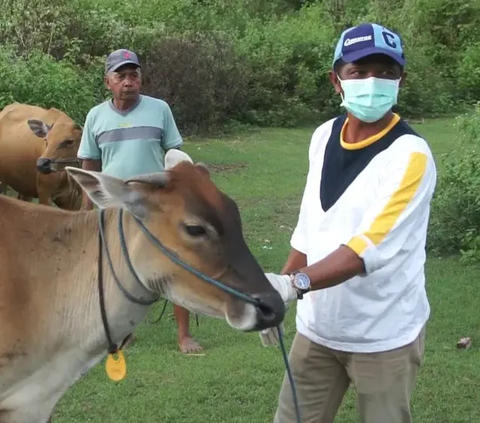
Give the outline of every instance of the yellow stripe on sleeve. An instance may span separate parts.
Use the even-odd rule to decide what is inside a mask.
[[[417,152],[411,154],[407,169],[399,187],[393,194],[384,208],[374,221],[365,235],[371,240],[374,245],[378,245],[390,231],[393,227],[401,214],[405,209],[414,196],[420,184],[425,173],[427,162],[427,155]]]
[[[399,187],[392,195],[390,199],[381,212],[376,218],[368,230],[364,235],[369,238],[374,245],[378,245],[387,235],[394,226],[401,214],[405,209],[415,194],[420,184],[425,173],[427,162],[427,157],[425,154],[416,152],[411,154],[407,169]],[[361,236],[356,236],[351,239],[347,245],[360,256],[367,248],[367,243]]]
[[[359,236],[354,236],[346,245],[350,248],[359,256],[366,250],[367,246],[368,246],[366,242],[363,238]]]

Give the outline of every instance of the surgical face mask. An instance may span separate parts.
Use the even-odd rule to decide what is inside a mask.
[[[342,101],[341,106],[345,107],[349,112],[363,122],[371,123],[380,120],[397,102],[400,79],[397,80],[383,79],[372,77],[364,79],[354,79],[342,80],[337,77],[343,90]]]

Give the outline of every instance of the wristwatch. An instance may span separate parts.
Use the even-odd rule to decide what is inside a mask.
[[[310,279],[306,274],[299,271],[296,271],[289,274],[293,288],[297,291],[297,299],[303,299],[304,294],[310,291],[311,287],[311,283]]]

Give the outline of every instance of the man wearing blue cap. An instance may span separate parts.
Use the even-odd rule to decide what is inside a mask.
[[[178,148],[184,143],[178,130],[169,105],[163,100],[140,94],[141,82],[141,67],[137,56],[134,52],[121,48],[111,53],[106,60],[105,71],[105,84],[112,93],[114,97],[94,107],[87,115],[79,149],[78,156],[83,162],[82,167],[88,170],[100,171],[118,178],[127,179],[136,175],[164,171],[164,155],[169,149]],[[189,330],[189,311],[174,304],[174,311],[178,326],[178,344],[181,351],[187,353],[201,351],[202,347],[191,337]],[[92,209],[93,205],[88,196],[84,194],[83,209]],[[133,336],[129,337],[128,344],[133,340]]]
[[[291,238],[291,251],[281,275],[269,273],[268,277],[287,303],[297,299],[296,333],[290,353],[290,361],[296,387],[302,423],[332,423],[350,382],[355,386],[358,412],[363,423],[411,423],[410,399],[424,352],[425,328],[430,312],[425,286],[425,246],[431,199],[436,185],[436,167],[428,145],[392,108],[397,102],[398,91],[405,78],[405,58],[400,37],[392,31],[377,24],[363,24],[343,32],[335,50],[330,77],[335,90],[341,97],[347,115],[334,118],[319,126],[313,134],[308,154],[309,169],[297,224]],[[296,423],[295,409],[288,377],[284,377],[274,423]],[[264,345],[276,344],[276,330],[267,330],[260,334]]]

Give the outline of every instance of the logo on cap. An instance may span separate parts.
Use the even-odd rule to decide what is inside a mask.
[[[123,57],[126,59],[130,59],[131,57],[130,53],[128,51],[124,51],[126,52],[123,52]]]
[[[345,40],[344,45],[345,46],[347,46],[358,43],[359,42],[368,41],[372,40],[372,36],[371,35],[367,35],[369,36],[358,37],[350,39]]]

